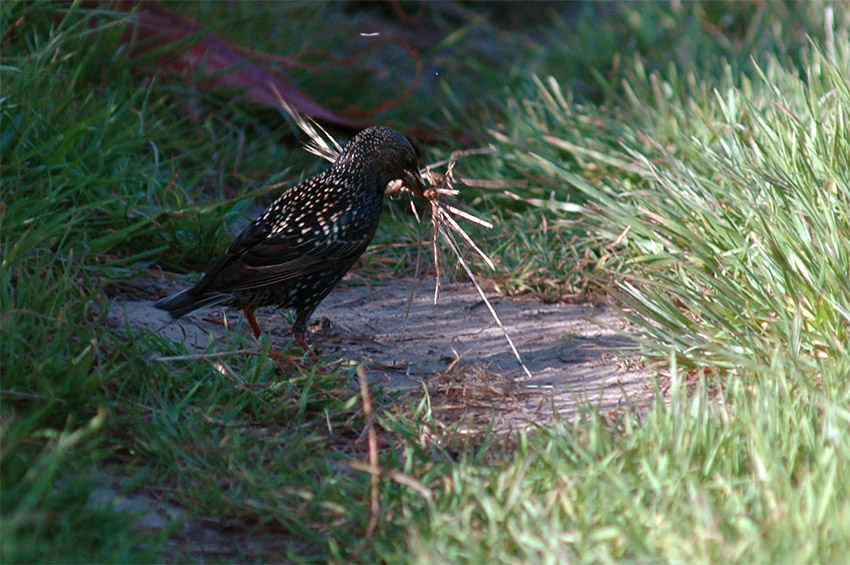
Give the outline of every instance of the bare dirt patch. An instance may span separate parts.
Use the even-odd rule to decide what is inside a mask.
[[[371,385],[391,390],[421,390],[424,382],[436,408],[477,420],[496,418],[497,428],[514,428],[546,423],[557,417],[570,419],[589,407],[600,411],[645,406],[652,393],[646,373],[632,361],[634,343],[627,335],[636,333],[611,307],[599,303],[547,304],[528,298],[492,297],[492,301],[533,376],[529,379],[513,356],[501,331],[470,284],[457,283],[444,285],[438,304],[434,305],[431,283],[403,277],[379,286],[340,284],[314,314],[308,340],[326,355],[367,364]],[[115,324],[129,323],[131,327],[148,328],[186,346],[191,351],[203,351],[212,337],[219,337],[238,326],[240,313],[214,308],[197,312],[173,323],[165,313],[151,307],[154,299],[181,287],[170,282],[143,279],[117,289],[110,315]],[[256,315],[277,350],[282,350],[290,339],[288,314],[265,308]],[[405,314],[413,287],[417,287],[406,324]]]

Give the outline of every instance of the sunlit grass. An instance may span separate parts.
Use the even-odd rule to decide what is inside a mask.
[[[582,191],[590,199],[584,224],[613,242],[623,299],[637,321],[647,320],[648,347],[663,357],[670,351],[698,365],[736,369],[768,370],[778,350],[815,376],[824,362],[846,368],[850,338],[850,283],[846,266],[850,257],[850,158],[847,117],[850,106],[850,89],[841,70],[848,65],[848,53],[842,45],[833,61],[812,47],[805,78],[773,61],[754,78],[726,76],[715,88],[686,89],[687,96],[678,97],[676,79],[644,74],[639,66],[623,116],[605,119],[601,127],[621,133],[622,147],[601,148],[599,156],[570,142],[571,133],[558,125],[539,132],[542,142],[521,157],[528,165]],[[608,169],[620,169],[623,174],[598,180],[579,177],[580,169],[569,165],[570,155]],[[545,112],[563,114],[550,88],[541,84],[540,108]],[[568,116],[561,124],[583,121],[580,116]],[[528,127],[544,127],[533,120]]]

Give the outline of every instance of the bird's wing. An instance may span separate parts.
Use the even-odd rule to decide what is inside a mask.
[[[253,248],[241,257],[241,272],[232,288],[236,290],[245,290],[264,286],[281,284],[300,277],[354,261],[364,252],[369,243],[362,240],[330,240],[314,241],[280,250],[273,242],[266,242]]]
[[[249,290],[266,286],[282,284],[295,279],[339,265],[346,264],[355,260],[360,256],[368,245],[368,241],[331,239],[320,240],[312,239],[298,243],[296,238],[271,236],[254,239],[253,245],[247,245],[247,239],[238,238],[224,256],[215,264],[198,284],[194,291],[198,293],[223,292],[238,290]]]

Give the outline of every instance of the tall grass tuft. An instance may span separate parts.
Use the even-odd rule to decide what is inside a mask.
[[[647,73],[638,62],[627,88],[623,114],[595,120],[602,131],[585,144],[578,138],[592,127],[590,117],[563,102],[555,82],[542,83],[535,113],[528,115],[541,140],[521,157],[530,168],[582,191],[589,200],[586,225],[613,240],[620,234],[614,263],[619,271],[621,295],[633,319],[645,327],[647,348],[664,358],[674,351],[683,363],[728,370],[753,369],[769,373],[776,358],[815,378],[828,366],[845,372],[850,365],[850,138],[847,120],[850,113],[850,88],[844,71],[850,64],[847,42],[837,41],[831,57],[815,46],[807,50],[804,75],[771,59],[754,78],[733,75],[730,68],[716,84],[691,75]],[[590,162],[607,175],[597,183],[587,171]],[[537,110],[547,114],[545,125]]]

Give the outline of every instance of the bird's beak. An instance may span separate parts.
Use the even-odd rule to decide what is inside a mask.
[[[426,186],[423,178],[418,170],[414,171],[406,171],[404,182],[405,186],[417,195],[424,198],[424,193]]]

